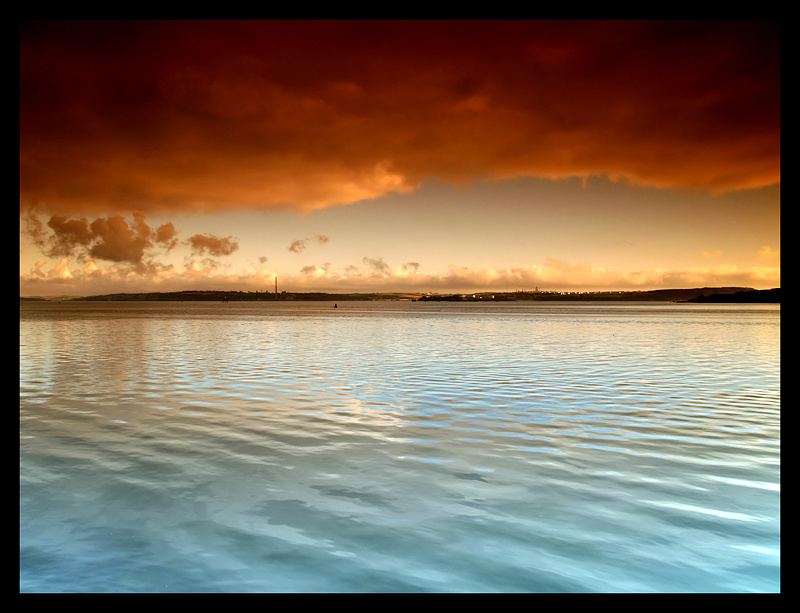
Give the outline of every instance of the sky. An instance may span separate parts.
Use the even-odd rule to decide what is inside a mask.
[[[20,21],[20,296],[55,296],[179,290],[274,291],[301,292],[375,292],[580,291],[737,286],[761,289],[780,286],[780,28],[776,22],[736,21]]]

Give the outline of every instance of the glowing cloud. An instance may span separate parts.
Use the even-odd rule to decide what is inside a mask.
[[[504,269],[494,268],[476,269],[454,266],[443,272],[420,272],[415,263],[392,266],[381,258],[364,258],[365,270],[352,265],[336,270],[329,264],[304,266],[297,274],[280,273],[281,285],[288,292],[318,291],[337,292],[385,291],[390,292],[438,292],[513,291],[537,287],[550,291],[606,289],[628,290],[662,288],[735,286],[748,287],[780,287],[780,269],[776,267],[741,267],[734,265],[722,265],[675,270],[651,269],[632,271],[617,271],[585,263],[571,263],[550,259],[538,264]],[[63,258],[52,270],[44,273],[42,261],[28,274],[21,277],[21,283],[34,295],[66,293],[100,294],[127,291],[169,291],[190,288],[201,289],[260,291],[270,288],[278,272],[268,267],[249,268],[240,273],[231,270],[224,272],[211,260],[193,261],[183,271],[167,266],[154,265],[147,274],[137,273],[134,269],[111,266],[100,270],[94,265],[84,267],[82,271],[70,271],[69,258]]]
[[[780,252],[771,248],[770,246],[765,245],[759,250],[758,254],[759,258],[772,262],[780,262]]]

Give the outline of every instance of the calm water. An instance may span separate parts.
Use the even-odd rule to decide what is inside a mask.
[[[780,305],[345,302],[339,303],[265,303],[26,303],[20,305],[20,591],[31,592],[773,592],[780,591]]]

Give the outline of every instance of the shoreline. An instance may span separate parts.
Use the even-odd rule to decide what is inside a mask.
[[[195,301],[215,302],[324,301],[377,301],[467,302],[554,301],[666,301],[682,303],[781,303],[780,288],[761,290],[738,287],[667,289],[643,291],[555,292],[535,291],[454,293],[389,292],[371,293],[283,292],[279,294],[266,292],[203,290],[192,290],[169,292],[118,293],[87,296],[66,296],[20,297],[20,302],[33,301]]]

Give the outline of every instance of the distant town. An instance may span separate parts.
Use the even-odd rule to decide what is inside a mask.
[[[70,296],[22,297],[20,301],[49,300],[102,301],[207,301],[230,302],[257,301],[356,301],[397,300],[431,302],[565,301],[660,301],[706,303],[780,303],[781,288],[762,290],[740,287],[718,287],[714,288],[666,289],[643,291],[558,291],[520,290],[511,292],[441,293],[353,293],[242,291],[195,290],[169,292],[121,293],[76,297]]]

